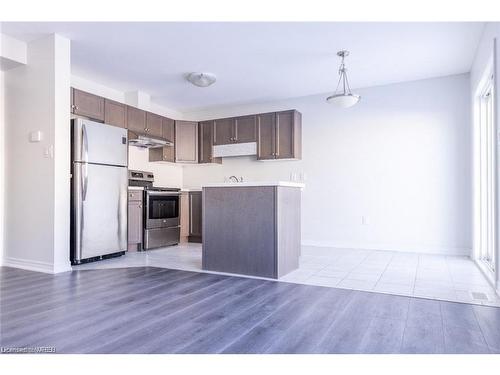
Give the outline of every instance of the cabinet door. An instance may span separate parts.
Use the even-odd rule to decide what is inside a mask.
[[[257,159],[263,160],[274,159],[275,149],[275,136],[276,134],[275,129],[276,113],[257,114],[257,130],[258,134],[257,155]]]
[[[176,162],[198,163],[198,123],[189,121],[175,121],[175,144]]]
[[[283,159],[294,158],[294,111],[276,112],[276,142],[275,155],[277,159]]]
[[[222,119],[214,120],[214,145],[222,145],[229,144],[233,143],[234,134],[235,120],[234,118],[230,118],[226,119]]]
[[[202,232],[202,192],[189,192],[189,242],[201,242]]]
[[[189,231],[189,192],[182,192],[180,198],[180,227],[181,225],[180,232],[181,242],[185,242],[188,241]]]
[[[164,146],[162,149],[163,161],[171,162],[175,162],[175,121],[171,119],[167,118],[162,118],[162,137],[167,140],[173,142],[174,144],[170,146]]]
[[[256,115],[249,116],[239,117],[235,119],[235,142],[240,143],[252,142],[256,142]]]
[[[142,201],[129,201],[128,208],[128,244],[132,245],[135,244],[142,243],[143,223],[143,218]]]
[[[213,158],[213,138],[214,120],[199,122],[199,129],[198,133],[199,141],[199,163],[222,163],[222,158]]]
[[[104,121],[104,98],[79,90],[73,88],[73,113],[79,115],[87,117],[96,120],[100,121]]]
[[[122,128],[126,128],[126,106],[121,103],[107,99],[105,99],[104,104],[104,122],[107,124],[120,127]]]
[[[162,120],[162,138],[169,141],[174,142],[175,138],[175,122],[174,120],[169,118],[163,117]]]
[[[152,136],[153,137],[162,138],[163,133],[162,128],[162,117],[158,115],[148,112],[146,114],[146,130],[147,134]]]
[[[128,130],[138,134],[145,134],[146,124],[146,112],[135,107],[127,106],[127,126]]]

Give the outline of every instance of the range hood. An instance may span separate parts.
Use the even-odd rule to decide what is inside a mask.
[[[161,139],[148,136],[141,135],[137,135],[129,133],[129,145],[142,148],[160,148],[164,146],[173,146],[172,142]]]
[[[222,145],[217,145],[213,146],[213,157],[225,157],[248,156],[257,155],[257,142],[249,142],[247,143],[237,143]]]

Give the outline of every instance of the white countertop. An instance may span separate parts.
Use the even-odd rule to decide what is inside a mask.
[[[189,187],[187,188],[181,188],[180,192],[191,192],[202,191],[202,188],[200,187]]]
[[[128,186],[128,190],[144,190],[144,187],[140,186]]]
[[[305,188],[305,184],[296,182],[286,181],[264,181],[262,182],[258,181],[256,182],[241,182],[213,183],[205,184],[202,186],[203,188],[208,187],[247,187],[270,186],[279,186],[290,187],[301,188],[301,189]]]

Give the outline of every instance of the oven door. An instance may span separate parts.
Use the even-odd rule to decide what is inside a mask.
[[[180,192],[174,192],[146,191],[145,218],[145,228],[148,229],[170,227],[174,227],[179,226],[180,222],[179,218],[179,214]]]

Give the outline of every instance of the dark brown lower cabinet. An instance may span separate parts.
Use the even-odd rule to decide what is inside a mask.
[[[128,194],[128,250],[131,251],[138,251],[142,250],[143,234],[143,208],[142,193],[141,189],[136,191],[129,191]]]
[[[193,191],[189,193],[189,230],[188,241],[202,243],[202,191]]]
[[[250,187],[241,186],[237,187],[209,187],[203,188],[203,231],[202,268],[206,270],[274,278],[279,278],[298,268],[301,245],[301,221],[300,217],[301,197],[301,190],[293,187],[277,186],[258,186]]]

